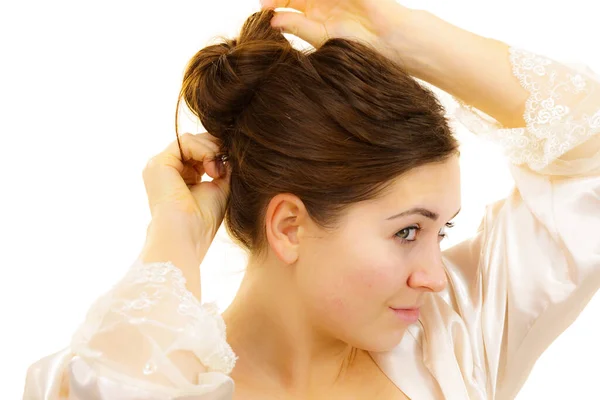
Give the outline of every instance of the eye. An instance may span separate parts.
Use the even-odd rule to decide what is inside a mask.
[[[412,226],[403,229],[396,233],[395,236],[399,238],[403,243],[415,241],[417,234],[421,229],[419,226]]]
[[[445,227],[440,230],[439,237],[440,237],[440,241],[447,237],[446,228],[448,228],[449,229],[454,227],[455,226],[454,222],[449,222],[445,224]]]
[[[410,226],[399,231],[394,235],[400,239],[402,243],[410,243],[416,241],[417,234],[423,229],[418,226]],[[445,227],[441,229],[438,235],[440,241],[447,237],[446,229],[453,228],[455,223],[450,222],[446,224],[445,223]]]

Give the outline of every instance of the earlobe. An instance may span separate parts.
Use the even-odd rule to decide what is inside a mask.
[[[307,213],[303,203],[297,196],[290,194],[280,194],[272,198],[269,203],[265,217],[266,231],[267,240],[271,248],[280,260],[287,264],[293,264],[298,260],[299,250],[299,237],[298,233]]]

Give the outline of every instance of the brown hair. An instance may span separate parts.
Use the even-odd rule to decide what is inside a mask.
[[[223,152],[227,154],[231,170],[231,193],[226,214],[226,224],[230,234],[250,251],[260,250],[264,243],[264,213],[271,198],[280,193],[292,193],[302,200],[310,216],[323,227],[332,227],[340,214],[348,205],[377,197],[390,181],[411,169],[427,163],[442,161],[457,152],[458,145],[446,121],[443,108],[433,93],[404,72],[401,67],[366,45],[349,40],[331,39],[314,52],[304,52],[294,49],[282,33],[269,26],[274,11],[262,11],[249,16],[238,38],[203,48],[193,56],[186,68],[179,100],[182,96],[190,110],[199,117],[206,130],[221,140]]]

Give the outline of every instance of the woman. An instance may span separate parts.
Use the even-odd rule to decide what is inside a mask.
[[[145,247],[126,277],[93,306],[68,348],[29,367],[25,399],[225,399],[236,398],[253,398],[502,399],[514,397],[541,352],[572,322],[599,287],[598,239],[592,235],[600,224],[600,81],[588,70],[581,70],[465,32],[427,13],[406,9],[392,1],[268,1],[263,8],[290,6],[303,14],[267,11],[249,17],[238,39],[202,49],[190,60],[181,94],[211,134],[184,135],[148,163],[144,175],[152,217]],[[438,245],[461,205],[457,145],[437,99],[408,75],[428,81],[468,104],[466,124],[505,145],[518,189],[506,199],[489,207],[477,236],[442,253]],[[201,301],[199,266],[224,216],[231,235],[251,253],[247,272],[235,300],[222,316]],[[318,48],[308,55],[295,51],[279,31],[294,33]],[[211,182],[197,182],[204,171],[215,179]]]

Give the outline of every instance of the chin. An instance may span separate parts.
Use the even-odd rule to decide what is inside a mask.
[[[380,334],[363,341],[363,346],[359,348],[363,350],[371,352],[387,352],[392,350],[399,345],[406,331],[405,328],[404,330],[386,334]]]

